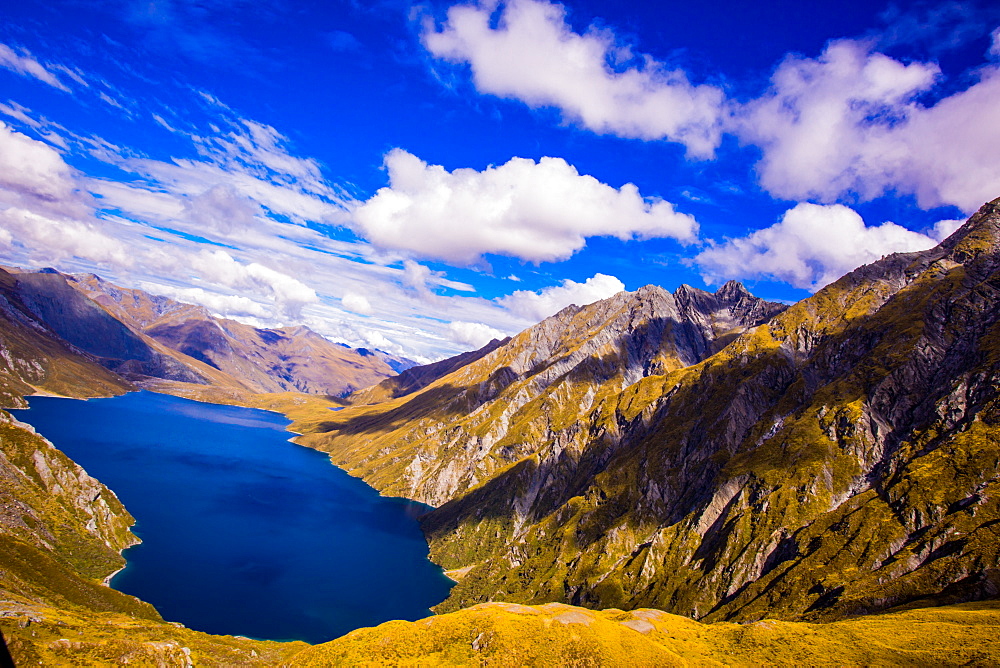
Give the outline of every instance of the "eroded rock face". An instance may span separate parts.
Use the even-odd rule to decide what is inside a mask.
[[[571,306],[491,350],[474,353],[470,362],[411,393],[373,406],[360,406],[337,413],[316,433],[301,438],[304,443],[330,452],[337,463],[362,476],[385,493],[403,495],[435,506],[445,503],[525,457],[544,456],[570,470],[581,455],[586,436],[578,421],[607,399],[642,378],[689,366],[712,354],[726,340],[759,324],[785,307],[752,297],[740,284],[730,283],[714,294],[683,285],[675,295],[652,285],[584,307]],[[378,395],[374,390],[361,394],[367,400]],[[407,373],[422,378],[419,368]],[[540,482],[533,494],[539,494],[544,484]],[[394,391],[387,386],[381,397]]]
[[[472,567],[443,609],[485,600],[563,601],[595,607],[655,607],[699,618],[744,620],[770,616],[829,618],[884,609],[924,598],[944,602],[995,596],[1000,590],[1000,397],[1000,200],[989,204],[940,247],[921,253],[895,255],[857,270],[751,331],[697,364],[642,378],[618,393],[604,395],[569,424],[553,424],[538,435],[533,454],[425,517],[433,557],[447,568]]]
[[[124,598],[129,601],[125,608],[135,607],[135,600],[93,584],[121,568],[125,563],[119,551],[139,541],[129,530],[134,520],[111,491],[28,426],[0,410],[0,540],[4,547],[0,561],[0,588],[38,601],[49,602],[64,600],[79,604],[91,600]],[[100,603],[97,609],[116,609]]]

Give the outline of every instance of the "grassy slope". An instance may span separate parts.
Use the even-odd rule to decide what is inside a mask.
[[[308,649],[292,658],[293,665],[546,666],[709,666],[818,665],[940,666],[995,665],[1000,658],[1000,604],[992,602],[857,618],[828,624],[814,624],[768,620],[745,625],[727,623],[705,624],[652,609],[595,611],[554,603],[535,607],[493,602],[417,622],[394,621],[369,629],[360,629],[334,641]]]

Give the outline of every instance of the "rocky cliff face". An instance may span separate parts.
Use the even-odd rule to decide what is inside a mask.
[[[738,338],[702,361],[674,353],[679,364],[653,361],[654,372],[634,382],[625,358],[614,359],[623,372],[623,391],[563,400],[585,408],[568,421],[548,419],[528,452],[424,517],[435,561],[467,573],[444,609],[486,600],[563,601],[594,607],[656,607],[696,618],[746,620],[767,616],[829,619],[919,602],[949,602],[998,596],[1000,586],[1000,202],[987,204],[943,245],[926,252],[891,256],[859,269]],[[407,457],[408,443],[400,440],[386,456]],[[434,446],[448,453],[450,442],[431,431]],[[554,416],[563,404],[556,402],[539,411]],[[691,336],[686,350],[699,350],[696,336]]]
[[[76,606],[94,610],[125,612],[153,619],[160,619],[152,607],[102,585],[101,581],[125,565],[120,550],[139,542],[128,528],[135,522],[113,493],[39,435],[28,425],[19,422],[0,410],[0,575],[0,588],[6,597],[24,602]]]
[[[438,378],[439,371],[453,367],[451,362],[406,372],[418,390],[373,406],[357,406],[337,413],[301,441],[330,453],[335,461],[386,493],[407,496],[436,506],[457,497],[527,457],[533,457],[555,446],[560,453],[569,443],[586,439],[579,419],[639,379],[692,365],[714,352],[725,340],[759,324],[785,307],[752,297],[743,287],[732,282],[713,294],[682,285],[675,295],[653,285],[584,307],[572,306],[511,339],[465,357],[466,363]],[[383,386],[359,395],[364,398],[390,394],[399,389]],[[420,379],[434,379],[425,387]]]

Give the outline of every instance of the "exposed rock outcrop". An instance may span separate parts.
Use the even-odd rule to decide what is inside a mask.
[[[583,307],[571,306],[513,338],[452,360],[407,371],[403,377],[354,396],[362,401],[391,396],[389,400],[374,406],[359,406],[339,412],[302,439],[302,443],[330,452],[335,462],[361,476],[386,493],[403,495],[434,505],[449,501],[525,457],[535,456],[552,444],[565,461],[576,461],[581,453],[579,420],[596,406],[642,378],[695,364],[714,352],[728,340],[780,312],[785,306],[754,298],[740,285],[732,282],[713,294],[684,285],[674,294],[652,285]],[[401,396],[395,394],[410,387],[416,390]]]

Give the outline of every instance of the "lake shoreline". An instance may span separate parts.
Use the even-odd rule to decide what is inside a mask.
[[[203,632],[280,640],[297,639],[317,643],[390,620],[426,618],[429,609],[446,599],[453,583],[429,558],[426,539],[408,506],[412,500],[387,497],[334,464],[328,454],[298,443],[289,416],[279,411],[206,402],[147,390],[101,401],[65,401],[57,397],[31,397],[29,412],[19,415],[114,493],[142,527],[142,549],[129,554],[126,565],[103,578],[104,585],[152,604],[162,616]],[[259,614],[260,600],[268,600],[268,615]]]

